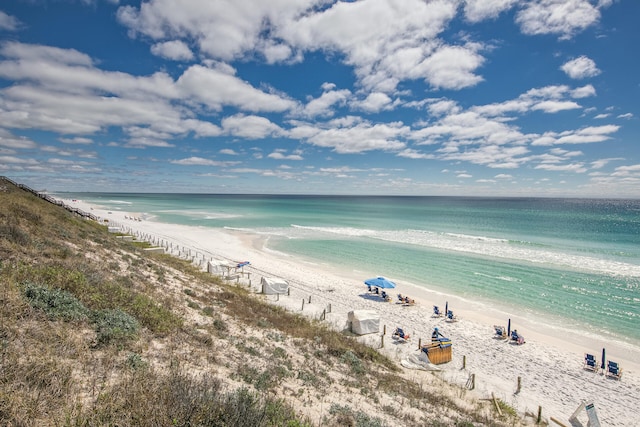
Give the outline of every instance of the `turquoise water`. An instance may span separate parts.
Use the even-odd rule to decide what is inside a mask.
[[[496,303],[515,311],[564,325],[568,328],[586,330],[636,345],[640,345],[640,200],[508,198],[271,196],[174,194],[87,193],[83,194],[59,194],[65,198],[77,198],[115,210],[137,212],[164,222],[241,230],[270,236],[269,245],[272,249],[300,255],[337,267],[372,272],[489,304]]]

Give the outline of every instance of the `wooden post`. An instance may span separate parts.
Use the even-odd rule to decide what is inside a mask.
[[[495,397],[494,393],[492,391],[492,396],[493,402],[496,408],[499,415],[502,416],[502,412],[496,398]]]
[[[331,308],[331,304],[329,304],[328,309],[329,307],[328,312],[331,313],[332,312]]]
[[[325,320],[326,318],[326,309],[324,309],[323,312],[322,316],[322,320]]]
[[[419,351],[422,347],[421,342],[421,338],[419,338],[418,345],[418,346]]]
[[[466,369],[466,355],[463,355],[463,364],[462,369]]]
[[[279,301],[279,293],[275,294],[277,295],[277,297],[276,301]]]
[[[287,291],[287,296],[290,296],[290,288],[288,288]]]
[[[309,295],[308,303],[311,304],[311,295]]]
[[[521,390],[521,378],[519,375],[517,378],[517,387],[516,394],[518,394]]]
[[[542,417],[542,408],[540,405],[538,408],[538,414],[536,424],[540,424]]]
[[[472,374],[472,379],[471,390],[475,389],[475,374],[476,373]]]
[[[384,335],[381,335],[381,347],[379,348],[384,348]]]
[[[383,335],[386,335],[386,325],[387,324],[383,325]]]
[[[304,307],[305,301],[306,300],[302,299],[302,309],[300,310],[304,310]]]

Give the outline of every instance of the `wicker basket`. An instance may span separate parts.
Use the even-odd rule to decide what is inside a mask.
[[[451,361],[452,357],[452,345],[442,346],[435,344],[423,346],[423,351],[426,351],[428,358],[431,363],[436,365],[446,363]]]

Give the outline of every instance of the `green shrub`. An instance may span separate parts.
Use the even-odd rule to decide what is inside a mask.
[[[25,282],[21,287],[23,294],[27,299],[30,305],[35,308],[43,311],[52,319],[59,319],[67,321],[78,321],[87,319],[89,311],[84,305],[69,292],[59,289],[53,289],[29,282]]]
[[[362,362],[355,353],[349,350],[344,353],[341,357],[342,361],[350,366],[353,373],[356,374],[362,374],[365,372],[365,368]]]
[[[137,320],[125,312],[115,308],[115,310],[100,310],[93,313],[92,318],[97,334],[97,342],[100,344],[108,344],[117,341],[126,340],[132,338],[136,335],[139,328]]]

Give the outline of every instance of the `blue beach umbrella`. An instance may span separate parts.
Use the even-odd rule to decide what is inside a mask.
[[[395,288],[396,284],[393,282],[383,277],[377,277],[375,278],[367,279],[364,283],[369,286],[381,288],[385,289],[390,288]]]

